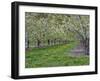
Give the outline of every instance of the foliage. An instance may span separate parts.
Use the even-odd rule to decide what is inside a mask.
[[[25,24],[26,28],[26,32],[28,32],[28,36],[26,37],[28,37],[26,41],[29,40],[29,46],[32,47],[30,46],[35,47],[39,47],[42,45],[40,44],[44,44],[41,46],[45,46],[45,44],[47,45],[49,44],[48,41],[49,39],[50,43],[54,43],[53,44],[56,42],[58,43],[62,42],[63,44],[63,42],[68,40],[72,41],[70,40],[75,40],[77,39],[75,34],[77,33],[69,31],[69,27],[72,31],[73,27],[73,22],[71,24],[70,21],[74,19],[70,18],[74,16],[73,15],[59,14],[42,13],[38,13],[26,12],[25,17],[26,17],[25,21],[26,25]],[[77,23],[77,26],[74,26],[76,29],[76,27],[80,29],[80,26],[78,26],[80,23]],[[85,18],[84,15],[83,18]],[[74,20],[75,22],[77,21],[75,20]],[[37,45],[34,44],[38,43],[37,44]],[[75,17],[77,17],[76,15]],[[44,43],[42,42],[46,42]]]

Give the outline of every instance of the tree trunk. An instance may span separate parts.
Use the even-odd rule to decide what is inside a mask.
[[[37,47],[40,47],[41,41],[39,40],[37,40]]]
[[[29,39],[27,42],[27,48],[29,48]]]
[[[85,52],[86,55],[89,55],[89,39],[84,39],[86,40],[82,40],[82,42]]]
[[[86,39],[86,46],[85,44],[86,50],[86,54],[89,55],[89,39]]]
[[[58,41],[59,43],[60,45],[60,40]]]
[[[54,45],[56,45],[56,39],[54,39]]]
[[[25,36],[25,47],[26,49],[29,48],[29,42],[28,33],[26,31]]]
[[[48,38],[48,45],[50,45],[50,40]]]

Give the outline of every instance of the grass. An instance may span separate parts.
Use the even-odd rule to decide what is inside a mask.
[[[76,46],[77,44],[76,42],[72,42],[72,43],[60,45],[53,46],[42,48],[34,48],[30,50],[28,50],[26,51],[25,60],[25,67],[28,68],[44,67],[49,67],[64,66],[73,66],[84,65],[88,65],[89,63],[89,57],[85,56],[76,57],[68,56],[70,50]]]

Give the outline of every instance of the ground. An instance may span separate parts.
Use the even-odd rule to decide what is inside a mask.
[[[26,51],[25,60],[25,67],[28,68],[43,67],[49,67],[64,66],[75,66],[84,65],[88,65],[89,63],[89,56],[85,56],[87,55],[83,54],[82,50],[80,53],[78,51],[78,53],[74,51],[77,51],[78,45],[76,42],[72,42],[68,44],[66,44],[51,46],[43,48],[34,48]],[[78,50],[80,51],[81,50],[83,49]]]

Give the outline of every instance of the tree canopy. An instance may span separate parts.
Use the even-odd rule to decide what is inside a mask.
[[[88,47],[87,49],[89,50],[89,15],[79,15],[67,14],[63,14],[47,13],[39,13],[29,12],[25,12],[25,25],[26,31],[25,29],[26,35],[26,48],[31,47],[40,47],[47,46],[51,45],[60,44],[68,43],[68,41],[76,41],[74,40],[80,41],[83,45],[84,47]]]

